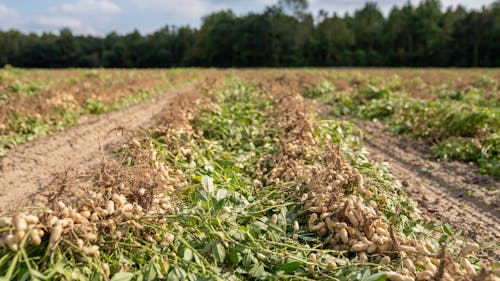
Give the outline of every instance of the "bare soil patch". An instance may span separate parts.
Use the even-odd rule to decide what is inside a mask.
[[[419,207],[425,215],[439,223],[448,223],[457,229],[462,229],[467,237],[485,246],[479,257],[489,260],[499,260],[500,256],[500,210],[498,194],[500,187],[500,182],[487,175],[478,175],[476,165],[457,162],[438,162],[431,158],[430,148],[426,145],[389,132],[385,129],[383,124],[378,123],[358,121],[358,124],[366,134],[364,141],[365,146],[372,154],[373,159],[379,162],[386,162],[390,164],[391,172],[401,181],[406,192],[419,203]]]

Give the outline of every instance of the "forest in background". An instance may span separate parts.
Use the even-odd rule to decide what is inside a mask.
[[[166,26],[150,34],[141,34],[138,30],[122,35],[112,32],[103,37],[73,34],[69,28],[62,29],[59,33],[25,34],[16,30],[0,30],[0,65],[11,65],[21,67],[44,67],[51,68],[74,67],[173,67],[200,66],[229,67],[282,67],[305,66],[451,66],[462,67],[481,66],[485,67],[500,66],[500,0],[496,1],[480,10],[469,10],[461,6],[443,8],[439,0],[425,0],[414,6],[409,1],[401,6],[394,6],[386,16],[375,3],[369,2],[351,14],[340,15],[322,10],[315,16],[307,11],[307,1],[280,0],[277,4],[266,7],[264,11],[238,16],[230,10],[215,12],[203,18],[200,28]]]

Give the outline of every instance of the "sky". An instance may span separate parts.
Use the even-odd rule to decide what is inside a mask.
[[[32,32],[41,33],[45,31],[56,32],[65,27],[69,27],[75,34],[87,34],[103,36],[113,31],[123,34],[137,29],[143,34],[152,32],[166,25],[189,25],[193,27],[199,27],[203,16],[215,11],[226,9],[232,9],[238,16],[250,12],[261,12],[267,6],[273,5],[278,0],[0,0],[0,30],[16,29],[25,32]],[[309,11],[316,15],[321,8],[331,13],[336,12],[340,14],[353,11],[362,7],[367,0],[309,0]],[[453,6],[459,4],[469,9],[478,9],[493,2],[493,0],[441,0],[443,7]],[[401,1],[393,0],[371,0],[377,3],[383,12],[387,14],[392,6],[405,4],[406,0]],[[415,5],[419,0],[411,0]]]

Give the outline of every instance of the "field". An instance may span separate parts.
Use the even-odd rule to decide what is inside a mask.
[[[190,70],[140,70],[103,70],[99,69],[62,71],[58,70],[25,70],[13,68],[5,68],[0,70],[0,155],[5,154],[4,149],[9,148],[47,134],[53,131],[60,131],[77,123],[79,115],[97,115],[127,107],[153,97],[168,90],[199,78],[196,71]]]
[[[496,69],[283,69],[67,70],[27,70],[7,67],[0,71],[0,163],[0,280],[366,280],[500,280],[500,71]]]

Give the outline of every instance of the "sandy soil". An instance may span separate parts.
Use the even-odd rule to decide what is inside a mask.
[[[86,117],[81,120],[79,125],[68,129],[62,132],[49,135],[45,137],[17,147],[9,151],[6,156],[0,159],[0,211],[13,210],[27,203],[30,197],[50,183],[56,175],[75,168],[79,171],[83,171],[99,163],[103,158],[104,154],[117,148],[128,139],[126,132],[134,131],[150,126],[154,116],[164,108],[174,96],[193,90],[194,86],[190,85],[164,94],[155,99],[118,111],[103,115]]]
[[[429,146],[389,132],[379,123],[356,121],[365,133],[364,140],[365,147],[371,152],[373,160],[380,162],[389,162],[392,173],[401,181],[406,192],[419,203],[419,207],[426,216],[441,223],[448,223],[456,229],[462,229],[465,236],[481,244],[484,248],[479,257],[488,260],[500,260],[500,210],[498,194],[500,187],[500,181],[496,180],[489,176],[478,174],[476,165],[457,162],[439,162],[432,159]]]

